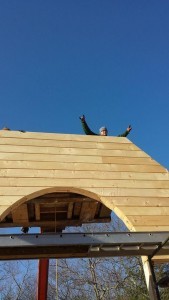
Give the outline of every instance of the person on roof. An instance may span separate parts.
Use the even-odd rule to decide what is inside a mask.
[[[100,134],[97,134],[92,131],[89,127],[87,123],[84,115],[83,115],[79,117],[81,121],[82,127],[86,135],[97,135],[106,136],[108,135],[108,131],[106,127],[104,126],[99,129]],[[125,132],[121,134],[118,135],[118,137],[126,137],[132,129],[131,125],[129,125]]]

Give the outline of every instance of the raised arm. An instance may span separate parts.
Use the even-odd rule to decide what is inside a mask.
[[[91,130],[87,124],[85,118],[85,116],[83,115],[80,117],[79,117],[81,121],[82,127],[86,135],[98,135],[92,131]]]
[[[129,125],[125,132],[117,136],[120,137],[125,137],[129,134],[132,129],[131,125]]]

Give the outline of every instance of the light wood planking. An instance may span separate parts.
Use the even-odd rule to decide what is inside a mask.
[[[157,225],[147,225],[143,226],[145,225],[137,226],[136,225],[134,226],[135,230],[133,231],[137,231],[141,232],[140,231],[144,232],[151,231],[149,232],[154,231],[158,231],[156,232],[161,231],[169,231],[169,225],[164,226],[160,225],[159,226]]]
[[[9,169],[13,168],[14,169],[18,169],[22,168],[23,170],[25,169],[38,170],[66,170],[77,171],[81,170],[86,171],[92,171],[113,172],[123,172],[140,173],[166,173],[168,174],[167,170],[165,169],[160,165],[155,164],[153,165],[139,165],[135,164],[131,165],[127,164],[127,165],[120,164],[114,163],[116,164],[92,163],[78,162],[70,163],[72,162],[67,163],[63,162],[51,162],[33,161],[9,160],[11,159],[7,160],[0,160],[0,168],[3,169]]]
[[[3,138],[1,136],[0,141],[0,145],[25,146],[43,147],[47,147],[68,148],[72,148],[72,141],[66,140],[56,140],[34,139],[14,138],[7,138],[9,137]],[[115,150],[131,150],[136,151],[140,150],[139,148],[130,142],[128,143],[124,143],[118,142],[119,140],[117,142],[113,142],[109,140],[106,144],[92,141],[87,142],[85,141],[73,141],[73,147],[77,148],[88,149],[99,149],[110,150],[108,149]]]
[[[167,182],[169,179],[168,173],[148,173],[124,172],[117,171],[115,172],[111,171],[107,172],[99,170],[100,171],[78,170],[58,170],[54,169],[46,170],[41,169],[43,170],[38,169],[34,170],[28,169],[23,169],[20,168],[16,169],[0,169],[0,178],[18,178],[16,177],[23,178],[57,178],[62,179],[60,178],[77,179],[86,179],[109,180],[132,180],[130,181],[136,180],[141,182],[146,180],[149,181],[160,181],[164,182],[165,181]]]
[[[18,131],[12,131],[0,130],[0,137],[9,138],[19,138],[28,139],[35,140],[33,139],[40,140],[49,140],[47,141],[53,140],[66,141],[75,142],[73,141],[88,142],[86,141],[95,142],[107,143],[111,142],[124,143],[130,144],[132,142],[126,138],[122,137],[118,137],[114,136],[113,137],[107,136],[106,137],[85,135],[79,135],[73,134],[75,135],[70,134],[54,133],[31,132],[27,132],[23,133]]]
[[[169,256],[167,255],[157,255],[152,258],[152,259],[155,264],[159,264],[160,262],[160,264],[164,263],[168,263],[169,261]]]
[[[108,197],[114,197],[121,196],[123,197],[127,195],[129,196],[140,197],[140,196],[145,197],[169,197],[169,189],[146,189],[142,188],[138,189],[118,188],[98,188],[94,187],[96,188],[87,188],[87,190],[92,192],[95,193],[101,197],[103,196]]]
[[[108,157],[102,157],[102,162],[105,163],[111,163],[124,164],[128,164],[132,165],[133,164],[144,165],[148,164],[152,165],[156,164],[154,160],[153,161],[150,157],[144,158],[140,157],[136,158],[138,157],[110,157],[106,156]]]
[[[0,208],[2,204],[7,207],[9,207],[13,205],[13,204],[18,202],[20,200],[20,196],[10,195],[11,196],[4,195],[3,197],[1,194],[0,199],[0,205],[1,203]]]
[[[120,208],[122,207],[120,206],[129,207],[135,207],[133,206],[140,207],[161,207],[169,207],[169,197],[161,198],[163,197],[127,197],[123,196],[125,197],[102,197],[102,200],[103,202],[107,200]]]
[[[85,162],[92,163],[102,163],[102,157],[98,156],[88,156],[64,155],[61,154],[61,155],[40,154],[36,153],[37,154],[18,153],[0,153],[0,160],[10,160],[29,161],[56,162],[67,162],[65,163],[74,162],[80,162],[87,163]]]
[[[154,206],[148,207],[139,207],[135,206],[131,207],[125,207],[121,206],[120,208],[127,217],[132,216],[141,216],[139,215],[146,216],[150,216],[148,215],[155,216],[157,215],[162,216],[169,216],[169,206],[167,207],[152,207]]]
[[[3,211],[8,211],[10,207],[9,205],[5,205],[1,204],[0,207],[0,221],[1,219],[1,215],[5,212]]]
[[[41,154],[37,153],[33,154],[21,153],[0,153],[0,160],[10,160],[29,161],[50,162],[67,162],[67,163],[71,162],[96,163],[117,164],[142,165],[156,165],[155,161],[148,157],[126,157],[128,156],[120,157],[108,157],[110,156],[105,157],[101,156],[79,155],[65,155],[61,153],[60,155],[54,154]]]
[[[138,216],[128,216],[128,218],[133,225],[140,226],[146,226],[151,225],[160,226],[168,226],[169,224],[169,216],[167,215],[150,215],[148,216],[142,215]]]
[[[23,154],[21,153],[30,154],[40,154],[47,155],[45,154],[56,155],[72,155],[85,156],[102,156],[119,157],[124,156],[129,157],[148,158],[149,160],[149,156],[145,153],[140,150],[135,151],[129,150],[116,150],[110,149],[112,150],[106,149],[108,150],[102,149],[96,149],[76,148],[71,148],[73,147],[67,148],[48,147],[22,146],[15,146],[15,145],[11,147],[11,145],[0,145],[0,153],[12,153],[12,154],[16,153]]]
[[[34,198],[47,192],[62,191],[77,192],[86,196],[102,201],[108,208],[114,209],[128,227],[140,231],[140,228],[154,228],[161,230],[160,228],[168,228],[169,224],[169,174],[167,170],[138,147],[126,138],[112,137],[89,136],[81,135],[37,133],[23,133],[15,131],[7,131],[1,130],[0,136],[0,212],[4,213],[5,209],[9,211],[10,205],[14,206]],[[93,218],[97,204],[81,203],[76,203],[73,211],[73,203],[69,203],[67,214],[68,219],[72,217],[73,212],[79,215],[81,210],[81,219],[88,215]],[[37,222],[40,216],[40,207],[36,206],[36,210]],[[96,205],[91,209],[89,205]]]
[[[124,197],[127,193],[128,196],[139,197],[139,196],[146,197],[168,197],[169,195],[169,189],[139,189],[117,188],[112,188],[82,187],[79,185],[75,187],[79,190],[79,193],[83,191],[90,192],[94,194],[98,195],[98,197],[106,196],[107,197],[114,197],[120,196]],[[8,186],[4,187],[0,187],[0,195],[8,195],[21,196],[23,197],[32,193],[39,192],[43,190],[52,190],[52,187],[57,190],[57,185],[55,184],[54,188],[52,185],[48,186],[21,186],[15,187],[17,186],[12,186],[9,188]],[[67,190],[71,192],[72,188],[72,184],[67,181],[64,181],[62,187],[59,183],[58,188],[61,188],[64,192]]]
[[[131,180],[133,179],[127,180],[122,180],[116,179],[118,180],[110,179],[106,180],[100,179],[91,179],[90,183],[88,178],[84,178],[86,179],[77,178],[79,179],[73,178],[67,178],[65,173],[65,178],[59,179],[61,178],[28,178],[30,177],[24,178],[12,178],[8,177],[4,178],[1,178],[0,183],[0,187],[3,187],[8,186],[6,187],[13,186],[17,187],[28,186],[32,187],[35,186],[42,187],[46,186],[50,187],[55,186],[65,186],[65,181],[67,186],[76,186],[84,188],[90,188],[94,186],[96,188],[102,188],[100,187],[114,189],[120,188],[128,190],[129,189],[138,189],[142,190],[151,189],[161,189],[164,191],[169,191],[169,181],[167,180],[160,180],[156,181],[146,180],[148,181],[142,180]]]

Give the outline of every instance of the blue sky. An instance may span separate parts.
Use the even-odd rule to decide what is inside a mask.
[[[133,129],[129,136],[130,140],[169,170],[169,141],[168,137],[169,125],[169,7],[169,1],[143,0],[139,1],[131,0],[60,0],[28,0],[6,0],[0,2],[0,127],[7,126],[14,130],[21,129],[28,131],[83,134],[79,119],[80,114],[85,114],[89,125],[95,133],[103,124],[109,128],[109,135],[117,135],[125,130],[130,123]]]

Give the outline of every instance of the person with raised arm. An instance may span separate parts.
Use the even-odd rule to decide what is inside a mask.
[[[87,123],[84,115],[83,115],[79,117],[81,121],[82,127],[86,135],[97,135],[106,136],[108,135],[108,131],[106,127],[104,126],[99,129],[99,134],[93,132],[89,127]],[[118,137],[125,137],[129,134],[132,129],[131,125],[129,125],[125,132],[121,134],[118,135]]]

